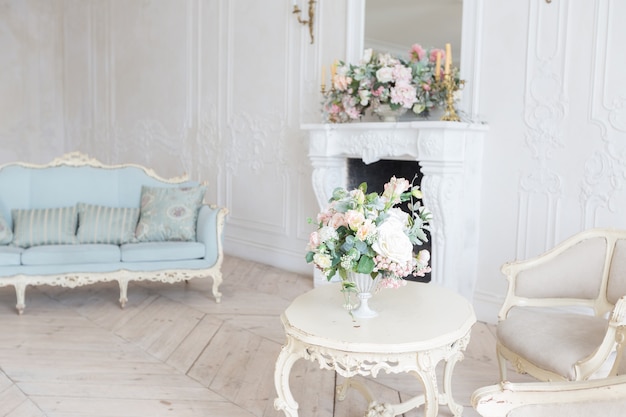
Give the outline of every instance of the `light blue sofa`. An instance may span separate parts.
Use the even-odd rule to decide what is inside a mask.
[[[222,239],[224,222],[227,209],[205,204],[203,189],[197,212],[195,239],[187,241],[137,241],[133,236],[131,241],[117,243],[98,243],[44,244],[16,246],[18,235],[12,235],[12,242],[0,244],[0,287],[14,286],[17,298],[17,310],[21,315],[25,307],[25,291],[27,286],[52,285],[71,288],[103,281],[118,281],[120,289],[120,303],[123,308],[127,301],[127,288],[130,281],[156,281],[172,283],[200,277],[213,277],[212,291],[216,301],[220,303],[219,287],[222,281],[221,267],[223,259]],[[13,163],[0,167],[0,214],[8,225],[9,234],[18,232],[12,216],[16,216],[16,210],[48,209],[77,206],[83,204],[120,208],[125,207],[135,208],[135,214],[139,211],[143,187],[196,187],[200,184],[184,177],[165,179],[158,177],[152,170],[136,165],[106,165],[75,151],[44,165]],[[44,233],[40,227],[27,233]],[[21,236],[22,241],[30,236]]]

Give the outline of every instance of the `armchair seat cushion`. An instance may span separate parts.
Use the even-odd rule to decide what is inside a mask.
[[[539,367],[573,380],[576,376],[574,366],[576,362],[592,354],[602,342],[607,330],[608,324],[606,318],[573,313],[548,312],[544,309],[526,308],[512,308],[506,320],[500,322],[497,327],[497,339],[501,345]]]

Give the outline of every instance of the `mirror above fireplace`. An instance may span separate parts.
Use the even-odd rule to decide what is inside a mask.
[[[390,52],[395,55],[405,56],[413,43],[418,43],[427,48],[434,47],[443,49],[446,43],[452,44],[453,60],[458,65],[460,58],[463,6],[462,0],[365,0],[364,33],[364,48],[371,48],[375,50]]]

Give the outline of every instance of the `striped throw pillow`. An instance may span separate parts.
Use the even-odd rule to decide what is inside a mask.
[[[0,244],[4,245],[8,244],[12,241],[13,237],[13,232],[4,216],[0,213]]]
[[[33,246],[59,244],[76,244],[77,209],[75,205],[72,207],[68,207],[44,209],[12,209],[12,215],[14,227],[12,245],[24,248]]]
[[[119,245],[133,241],[139,215],[139,208],[132,208],[126,207],[122,208],[78,203],[78,228],[77,237],[79,243],[94,243],[115,244]]]

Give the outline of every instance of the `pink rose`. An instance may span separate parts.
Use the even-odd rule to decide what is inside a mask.
[[[411,61],[421,61],[424,57],[426,53],[426,52],[422,46],[418,44],[413,44],[409,52],[410,58],[411,56]]]
[[[397,65],[393,67],[392,71],[393,79],[397,82],[404,82],[408,83],[411,81],[412,77],[412,73],[411,69],[402,65]]]
[[[434,49],[430,51],[429,61],[434,63],[436,62],[437,54],[437,53],[441,53],[441,63],[445,62],[445,51],[441,49]]]
[[[370,219],[366,219],[362,225],[357,229],[356,236],[359,240],[364,241],[370,236],[374,234],[376,231],[376,227],[372,220]]]
[[[318,231],[315,231],[310,234],[309,239],[308,245],[309,249],[313,249],[318,247],[321,242]]]
[[[348,210],[345,214],[344,218],[351,230],[356,230],[364,223],[365,219],[364,215],[360,211],[354,210]]]
[[[333,85],[335,89],[341,91],[345,91],[348,87],[348,86],[352,81],[353,80],[349,77],[341,75],[335,75],[333,82]]]
[[[332,216],[328,222],[328,226],[332,227],[335,229],[339,228],[341,226],[347,226],[347,224],[344,217],[344,214],[342,213],[337,212]]]
[[[317,216],[317,220],[318,222],[324,224],[322,225],[327,225],[328,221],[332,218],[334,211],[330,210],[326,210],[326,211],[319,212]]]
[[[415,87],[411,85],[407,84],[397,84],[396,86],[391,88],[390,94],[390,98],[392,103],[399,104],[405,108],[411,108],[414,103],[417,102],[416,91]]]
[[[372,94],[373,96],[378,97],[383,94],[384,90],[385,89],[381,86],[379,86],[376,90],[372,90]]]
[[[386,197],[389,202],[396,204],[400,202],[400,195],[409,189],[410,185],[409,181],[403,178],[396,178],[394,175],[386,185],[385,183],[384,188],[383,197]]]

